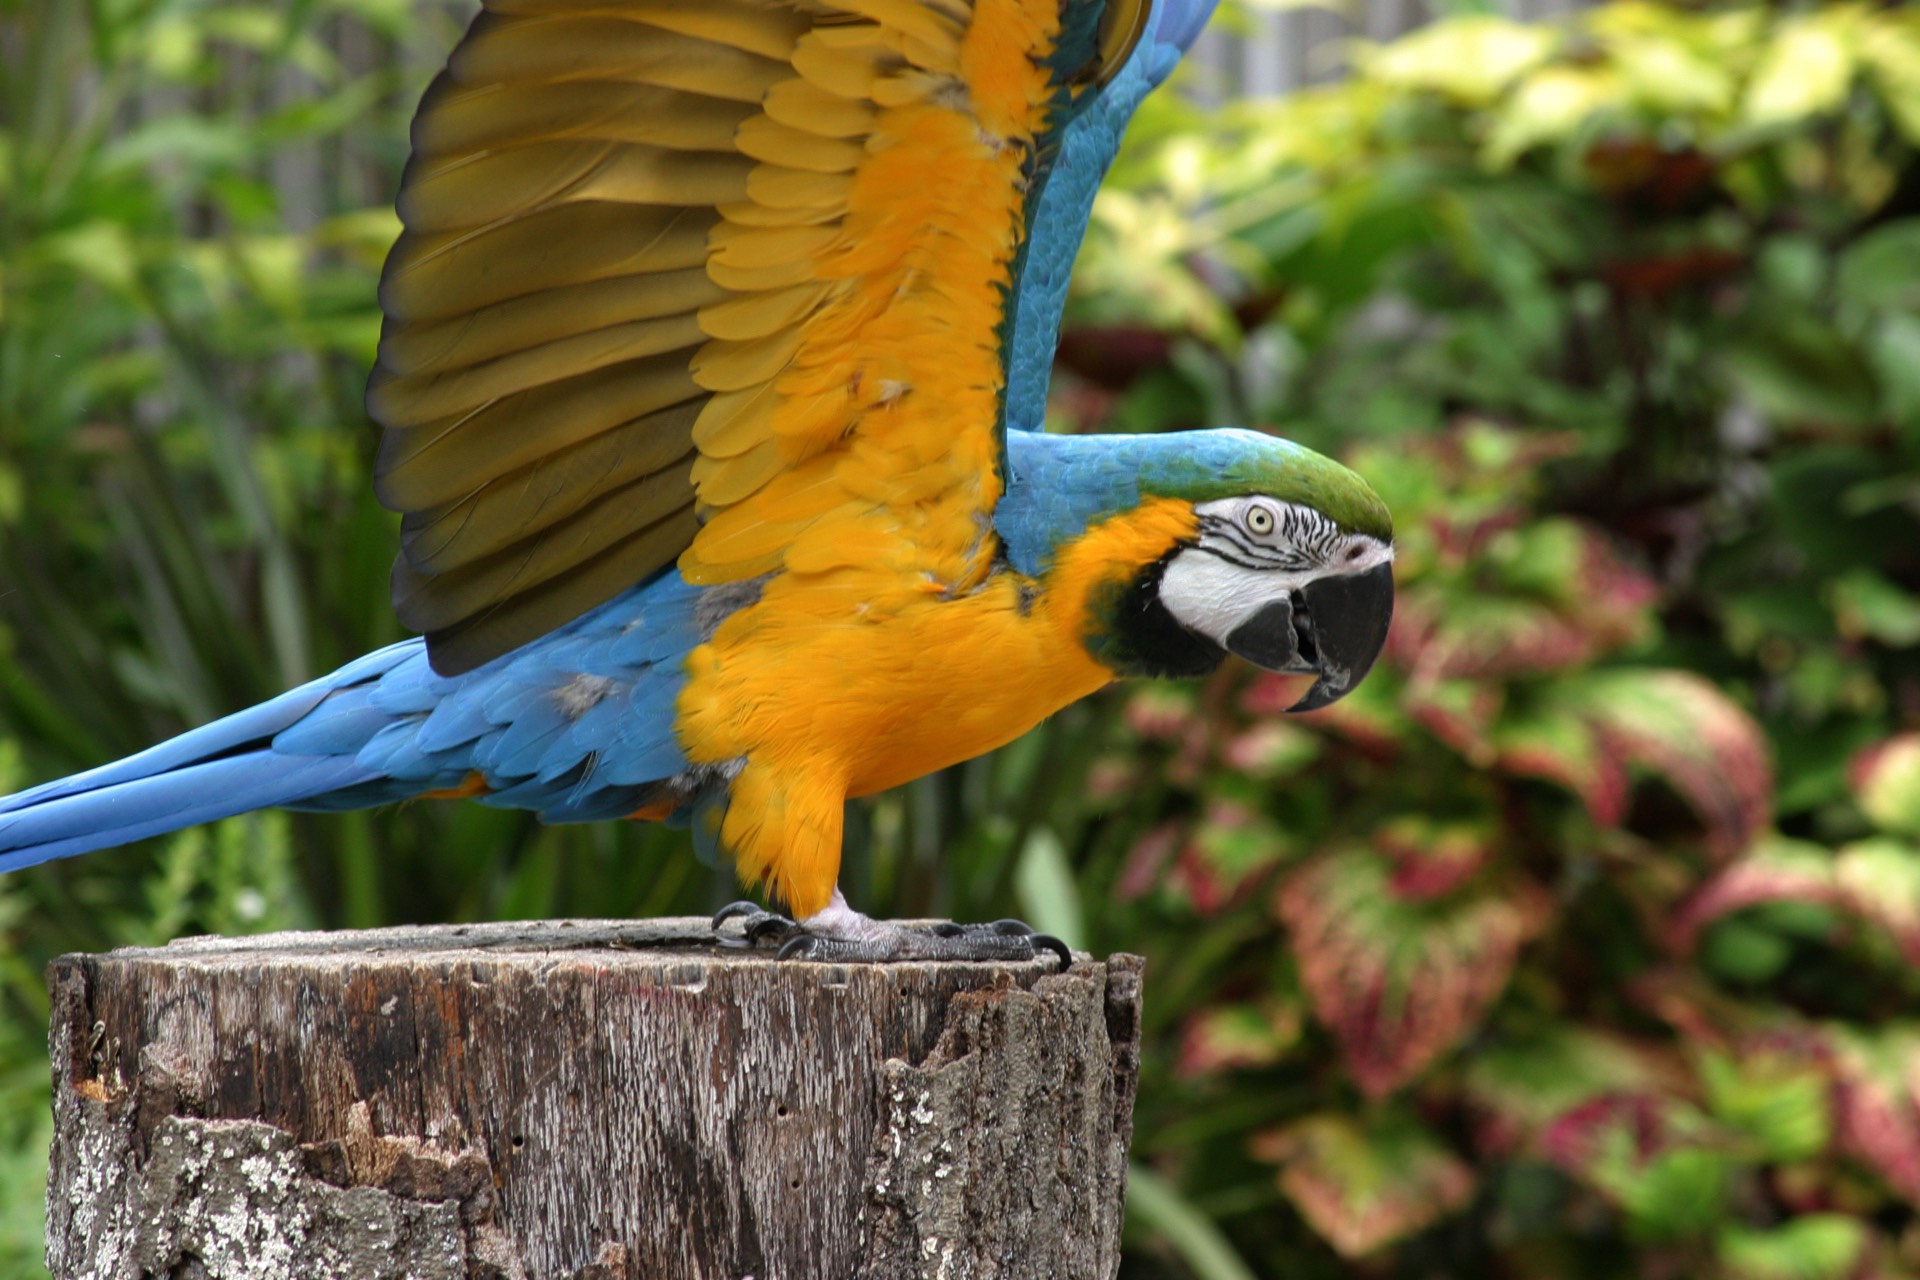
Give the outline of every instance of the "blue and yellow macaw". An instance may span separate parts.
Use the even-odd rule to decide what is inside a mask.
[[[368,406],[384,429],[377,492],[403,519],[393,593],[400,618],[425,636],[372,653],[294,691],[110,765],[0,800],[0,869],[12,869],[266,806],[342,810],[432,795],[531,809],[554,823],[629,817],[690,822],[699,844],[786,904],[791,952],[831,959],[1034,955],[1035,938],[998,926],[905,929],[857,914],[837,891],[844,804],[995,748],[1118,677],[1199,675],[1233,652],[1267,669],[1318,676],[1297,710],[1327,705],[1363,677],[1383,644],[1392,604],[1390,515],[1361,478],[1309,450],[1249,430],[1080,438],[1039,431],[1068,273],[1125,122],[1202,29],[1211,0],[490,0],[419,107],[398,207],[404,227],[380,282],[386,320]]]

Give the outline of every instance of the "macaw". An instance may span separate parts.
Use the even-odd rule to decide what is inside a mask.
[[[1363,678],[1383,645],[1392,605],[1390,514],[1364,480],[1332,460],[1261,432],[1220,429],[1147,436],[1060,436],[1040,430],[1069,269],[1126,121],[1195,40],[1212,0],[489,0],[420,104],[397,206],[403,226],[379,285],[385,321],[367,404],[383,431],[375,477],[380,498],[402,515],[393,600],[417,637],[127,759],[0,800],[0,871],[271,806],[330,811],[440,795],[533,810],[550,823],[633,817],[691,824],[696,844],[783,903],[791,919],[736,903],[755,937],[784,937],[783,953],[840,961],[947,956],[1023,960],[1060,945],[1011,923],[909,928],[860,915],[837,890],[844,804],[996,748],[1117,677],[1193,677],[1235,654],[1263,668],[1317,677],[1295,710],[1326,706]]]

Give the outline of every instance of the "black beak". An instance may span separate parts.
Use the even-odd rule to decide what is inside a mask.
[[[1358,685],[1371,668],[1384,645],[1391,620],[1394,590],[1390,562],[1355,575],[1329,576],[1308,584],[1285,600],[1273,601],[1233,631],[1225,643],[1228,650],[1267,670],[1285,674],[1317,674],[1319,678],[1289,712],[1313,711],[1330,705]]]

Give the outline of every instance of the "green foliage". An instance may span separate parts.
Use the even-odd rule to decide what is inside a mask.
[[[1611,4],[1561,26],[1521,27],[1473,5],[1392,47],[1360,51],[1352,80],[1286,100],[1201,112],[1166,95],[1151,101],[1099,205],[1065,339],[1055,407],[1062,426],[1121,430],[1267,422],[1366,471],[1397,513],[1401,615],[1376,675],[1329,713],[1283,719],[1298,683],[1231,670],[1199,685],[1139,687],[1079,705],[1005,750],[852,809],[845,887],[870,910],[986,918],[1018,911],[1093,948],[1145,951],[1151,967],[1128,1276],[1898,1277],[1920,1271],[1920,978],[1920,21],[1910,8],[1685,9]],[[359,399],[378,324],[373,291],[412,102],[456,33],[456,14],[403,0],[66,4],[0,3],[0,745],[0,791],[114,758],[396,638],[385,583],[395,532],[367,484],[373,442]],[[670,833],[624,824],[553,830],[483,807],[426,802],[372,815],[256,817],[6,878],[0,901],[0,1274],[34,1275],[46,1135],[43,964],[50,955],[194,932],[711,908],[732,892]]]
[[[1157,100],[1097,206],[1056,405],[1065,426],[1149,429],[1250,420],[1333,452],[1370,477],[1396,513],[1400,602],[1385,658],[1365,686],[1326,713],[1281,724],[1295,682],[1229,670],[1198,689],[1132,693],[1129,727],[1095,773],[1125,802],[1112,821],[1144,826],[1107,884],[1123,903],[1094,941],[1146,947],[1166,1037],[1142,1091],[1141,1159],[1217,1221],[1257,1275],[1397,1275],[1905,1277],[1920,1265],[1920,1103],[1915,1092],[1920,971],[1920,361],[1920,13],[1908,8],[1678,9],[1619,2],[1550,27],[1467,14],[1357,55],[1351,79],[1291,98],[1210,112]],[[1168,1253],[1129,1274],[1182,1274]]]

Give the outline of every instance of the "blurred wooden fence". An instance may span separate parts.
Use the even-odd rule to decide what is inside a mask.
[[[1336,8],[1296,7],[1283,0],[1257,0],[1225,11],[1205,33],[1190,59],[1201,69],[1194,89],[1215,100],[1282,95],[1301,87],[1338,78],[1345,64],[1347,44],[1352,40],[1384,41],[1411,31],[1448,9],[1438,0],[1353,0]],[[303,229],[344,206],[383,204],[390,198],[391,160],[381,164],[349,142],[346,147],[287,152],[272,159],[269,178],[290,228]],[[476,6],[476,0],[423,0],[417,6],[412,36],[397,47],[348,17],[334,21],[324,39],[349,75],[399,70],[402,94],[413,94],[431,77]],[[265,98],[258,106],[269,110],[297,100],[310,91],[294,71],[263,86],[243,68],[236,71],[230,101]],[[1505,0],[1498,11],[1526,20],[1548,20],[1590,4],[1594,0]],[[185,94],[166,94],[141,104],[140,116],[180,110]]]
[[[1455,7],[1423,0],[1357,0],[1332,7],[1307,7],[1280,0],[1255,0],[1215,21],[1190,56],[1216,75],[1216,85],[1208,87],[1222,97],[1266,97],[1283,95],[1301,87],[1338,78],[1344,63],[1343,47],[1351,40],[1385,41],[1407,33]],[[1524,21],[1548,20],[1589,6],[1594,0],[1505,0],[1491,9]]]

